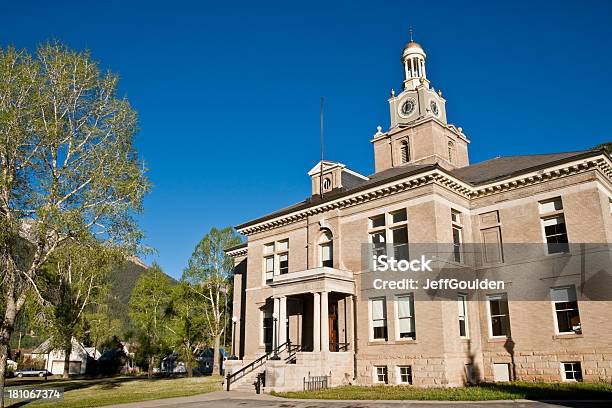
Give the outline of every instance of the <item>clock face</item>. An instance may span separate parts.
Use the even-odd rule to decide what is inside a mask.
[[[432,100],[430,103],[431,110],[434,115],[437,116],[438,116],[439,112],[439,109],[437,104],[436,101]]]
[[[408,116],[409,115],[415,110],[416,104],[415,100],[413,99],[408,99],[402,104],[401,108],[401,112],[404,116]]]

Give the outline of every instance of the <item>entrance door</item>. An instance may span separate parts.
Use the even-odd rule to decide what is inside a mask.
[[[338,328],[337,309],[337,305],[330,305],[329,310],[328,316],[329,338],[329,351],[336,352],[338,351]]]

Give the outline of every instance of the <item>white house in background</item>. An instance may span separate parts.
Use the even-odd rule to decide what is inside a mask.
[[[63,350],[53,349],[51,339],[48,339],[35,349],[32,353],[33,358],[44,360],[46,369],[53,374],[63,375],[64,365],[64,358],[65,354]],[[96,360],[101,355],[94,347],[84,347],[82,343],[78,342],[75,338],[72,338],[72,350],[70,357],[69,373],[75,375],[81,375],[86,373],[88,358]]]

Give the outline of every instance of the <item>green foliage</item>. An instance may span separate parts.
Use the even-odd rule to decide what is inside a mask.
[[[205,325],[207,334],[214,342],[214,357],[213,374],[218,374],[220,370],[219,363],[219,356],[220,338],[227,326],[228,322],[229,308],[225,301],[230,292],[233,274],[233,260],[225,254],[224,249],[237,245],[241,242],[241,238],[230,226],[220,230],[213,227],[197,245],[183,273],[182,280],[190,285],[193,291],[198,294],[205,308]]]
[[[210,338],[206,334],[206,322],[205,318],[206,308],[201,298],[193,289],[190,285],[185,282],[180,282],[173,289],[170,303],[167,312],[168,320],[166,326],[169,333],[168,339],[175,351],[177,351],[181,360],[186,363],[188,375],[191,376],[193,367],[196,362],[196,358],[199,353],[205,349],[210,342]]]
[[[612,154],[612,142],[605,142],[607,143],[603,143],[597,146],[596,145],[596,149],[605,149],[606,152],[610,154]]]
[[[166,325],[169,317],[168,309],[172,293],[172,282],[168,276],[163,273],[159,265],[153,264],[138,280],[133,290],[129,305],[130,310],[129,314],[133,324],[139,332],[139,354],[148,358],[150,366],[153,364],[153,358],[162,354],[165,348],[165,341],[167,332]],[[152,367],[148,367],[150,376],[152,373]]]

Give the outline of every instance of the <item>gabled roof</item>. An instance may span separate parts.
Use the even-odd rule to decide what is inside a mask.
[[[436,169],[447,173],[464,182],[473,186],[477,186],[545,168],[571,161],[606,153],[603,149],[592,149],[582,151],[546,154],[500,157],[488,160],[468,166],[448,171],[437,164],[405,165],[388,169],[371,175],[366,180],[349,189],[345,188],[335,190],[322,196],[313,196],[303,201],[273,212],[235,227],[238,230],[281,216],[285,215],[346,196],[379,185]]]

